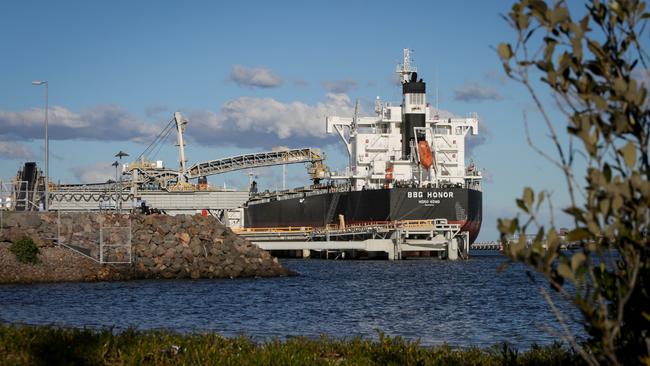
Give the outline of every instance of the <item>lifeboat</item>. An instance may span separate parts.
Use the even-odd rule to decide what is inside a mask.
[[[433,156],[430,148],[428,144],[425,140],[423,140],[418,143],[418,148],[420,159],[420,164],[426,169],[430,168],[433,164]]]
[[[391,165],[385,169],[385,180],[388,181],[392,181],[393,179],[393,166]]]

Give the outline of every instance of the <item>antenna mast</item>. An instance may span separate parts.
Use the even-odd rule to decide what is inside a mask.
[[[417,67],[411,66],[411,51],[408,47],[403,50],[403,63],[398,65],[397,66],[396,71],[401,77],[401,82],[404,83],[409,81],[411,73],[417,71]]]

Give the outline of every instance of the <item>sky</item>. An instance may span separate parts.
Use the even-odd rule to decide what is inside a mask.
[[[510,1],[410,1],[406,3],[378,1],[257,1],[235,2],[197,1],[1,1],[0,43],[3,49],[0,66],[0,179],[10,180],[25,160],[43,163],[44,86],[32,86],[31,80],[49,81],[50,176],[57,183],[104,181],[114,176],[113,157],[121,149],[136,158],[179,110],[189,121],[187,129],[187,154],[190,163],[251,152],[266,151],[275,146],[318,147],[325,151],[330,168],[343,169],[347,160],[342,144],[334,136],[325,134],[325,115],[351,115],[358,98],[365,115],[371,115],[375,97],[398,103],[401,98],[394,71],[404,48],[410,48],[420,76],[427,82],[430,102],[437,87],[440,108],[460,116],[476,111],[480,118],[480,137],[471,141],[471,159],[484,171],[484,219],[479,241],[497,239],[496,218],[515,215],[515,200],[527,185],[552,191],[558,208],[567,202],[561,173],[532,150],[527,144],[522,114],[527,113],[532,137],[542,149],[551,149],[542,123],[523,87],[506,78],[494,48],[502,41],[513,41],[515,36],[500,15],[508,12]],[[256,170],[261,189],[282,187],[282,167]],[[248,182],[247,171],[211,177],[210,183],[241,188]],[[288,167],[287,186],[308,185],[306,169],[302,165]],[[177,165],[177,151],[171,141],[155,156],[170,166]]]

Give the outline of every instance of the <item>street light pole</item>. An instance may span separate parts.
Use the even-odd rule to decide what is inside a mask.
[[[49,88],[49,84],[47,80],[43,81],[32,81],[32,85],[44,85],[45,87],[45,144],[44,142],[45,148],[45,192],[44,207],[45,211],[49,211],[49,147],[48,124],[48,106]]]
[[[119,158],[120,162],[119,164],[116,160],[114,164],[116,168],[116,196],[119,197],[119,210],[121,213],[122,201],[122,196],[121,194],[123,189],[122,184],[122,175],[119,175],[119,188],[120,190],[118,195],[117,191],[118,171],[118,167],[121,163],[121,159],[126,156],[129,156],[129,154],[120,150],[115,156],[115,157]]]
[[[119,165],[118,161],[116,161],[111,165],[115,167],[115,181],[114,185],[115,189],[115,211],[118,211],[118,202],[120,197],[119,196],[120,193],[118,193],[118,169]]]

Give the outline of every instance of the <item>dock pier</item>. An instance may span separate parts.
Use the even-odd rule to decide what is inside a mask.
[[[500,251],[503,250],[502,244],[500,242],[496,241],[491,241],[493,242],[484,242],[478,243],[476,242],[471,245],[471,250],[496,250]]]
[[[434,253],[437,257],[453,260],[469,258],[469,233],[460,231],[460,224],[449,224],[443,219],[437,220],[411,220],[384,222],[374,222],[340,227],[336,225],[329,225],[323,228],[303,227],[261,228],[239,228],[234,230],[237,234],[246,238],[263,249],[271,251],[292,251],[299,252],[303,258],[313,251],[326,253],[327,258],[332,251],[338,256],[345,257],[345,253],[358,251],[365,252],[371,255],[383,254],[390,260],[404,259],[413,254],[427,253],[427,257]]]

